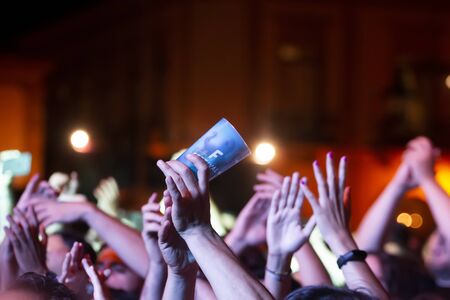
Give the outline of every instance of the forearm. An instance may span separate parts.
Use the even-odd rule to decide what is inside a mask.
[[[214,231],[211,227],[198,229],[188,235],[184,235],[183,237],[196,260],[211,285],[214,292],[218,299],[273,299],[268,291],[241,266],[239,261],[233,254],[223,241]]]
[[[141,294],[140,299],[143,300],[158,300],[162,299],[167,278],[167,266],[159,264],[151,264],[144,283]]]
[[[309,242],[306,242],[294,255],[294,256],[300,266],[299,271],[300,278],[302,286],[321,285],[331,285],[331,281],[329,276],[322,263],[314,250]]]
[[[163,298],[165,300],[176,300],[181,299],[186,300],[190,300],[194,299],[196,278],[196,271],[192,272],[182,275],[175,274],[170,271],[169,272]]]
[[[144,278],[147,274],[148,264],[148,257],[146,252],[144,243],[139,232],[103,212],[94,206],[88,205],[82,215],[82,219],[94,230],[95,230],[102,240],[104,240],[131,269]]]
[[[430,178],[421,182],[421,186],[423,190],[428,201],[431,212],[435,221],[437,225],[438,230],[440,234],[444,236],[447,241],[450,241],[450,228],[448,225],[448,221],[450,217],[450,197],[434,178]]]
[[[198,300],[215,300],[217,299],[208,281],[207,281],[203,279],[197,278],[196,282],[195,291],[195,299]]]
[[[378,251],[382,248],[383,242],[387,232],[396,208],[406,190],[401,184],[396,182],[395,179],[391,181],[365,215],[355,234],[355,238],[359,247],[360,248],[366,251],[373,252]]]
[[[375,276],[365,261],[351,261],[344,265],[341,269],[344,275],[348,288],[352,290],[356,290],[367,294],[378,299],[387,299],[389,298],[385,290],[379,281]],[[359,248],[349,233],[344,232],[329,241],[327,241],[334,254],[338,257],[348,252]]]
[[[245,242],[242,238],[238,237],[233,230],[224,238],[224,240],[227,245],[233,252],[236,256],[237,256],[241,255],[243,251],[247,248],[247,246]]]
[[[266,287],[275,299],[283,299],[289,292],[290,288],[290,263],[293,255],[274,255],[269,252],[267,259],[266,269],[265,274],[264,283]]]

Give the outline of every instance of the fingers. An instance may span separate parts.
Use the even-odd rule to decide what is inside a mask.
[[[199,194],[198,182],[193,172],[184,164],[178,161],[170,161],[166,163],[178,174],[182,177],[184,183],[189,191],[190,195],[195,199]]]
[[[253,186],[254,191],[257,192],[273,192],[278,189],[281,189],[281,183],[279,186],[275,186],[271,184],[257,184]]]
[[[326,171],[327,175],[328,195],[329,199],[334,203],[336,203],[337,199],[336,180],[336,178],[334,170],[334,163],[333,156],[332,152],[328,152],[326,156]]]
[[[144,223],[155,223],[159,224],[162,222],[163,218],[162,214],[158,211],[157,213],[153,212],[148,212],[143,215],[143,219]]]
[[[180,194],[183,198],[186,198],[191,196],[187,187],[181,176],[174,170],[173,170],[171,166],[165,162],[161,160],[157,161],[157,165],[164,174],[166,177],[166,181],[168,176],[169,177],[170,177],[174,183]],[[169,191],[170,193],[170,188]],[[171,194],[173,197],[172,193]]]
[[[159,231],[163,217],[160,211],[160,205],[158,202],[157,193],[153,193],[150,197],[147,204],[142,207],[143,221],[143,232],[146,234],[153,234]]]
[[[273,216],[274,215],[278,212],[278,208],[279,206],[278,204],[280,200],[280,195],[281,193],[278,189],[273,195],[271,202],[270,208],[269,210],[269,214]]]
[[[94,267],[90,261],[87,260],[89,259],[83,258],[82,261],[82,265],[85,271],[92,283],[94,288],[94,290],[101,290],[102,286],[102,284],[96,271]]]
[[[148,203],[152,203],[157,204],[159,203],[158,198],[158,197],[157,193],[153,192],[148,201]]]
[[[74,242],[74,243],[70,252],[71,256],[71,263],[76,266],[78,266],[82,259],[84,255],[83,247],[82,243],[78,242]]]
[[[339,163],[339,168],[338,173],[339,171],[338,180],[338,206],[341,213],[341,214],[345,214],[344,203],[344,194],[346,179],[347,160],[347,156],[342,156]]]
[[[285,206],[286,208],[288,193],[289,193],[290,183],[291,180],[290,177],[285,177],[283,181],[282,187],[281,190],[280,200],[278,203],[278,210],[280,210],[284,209]]]
[[[173,202],[172,204],[172,199],[169,192],[167,191],[169,190],[165,190],[163,194],[163,201],[166,208],[172,206]]]
[[[168,191],[170,195],[171,201],[172,199],[173,204],[178,206],[181,205],[181,201],[182,197],[172,178],[173,177],[168,176],[170,177],[166,177],[165,181],[167,188]]]
[[[26,238],[28,242],[32,241],[33,239],[32,233],[30,229],[30,226],[25,216],[19,209],[15,208],[14,209],[14,210],[16,221],[20,226],[21,232]]]
[[[19,250],[22,246],[23,248],[26,244],[26,239],[24,235],[24,233],[20,225],[9,215],[8,214],[7,219],[10,225],[10,229],[13,234],[13,236],[15,239],[15,241],[13,241],[13,246],[18,248]]]
[[[316,224],[316,221],[314,216],[311,216],[310,218],[302,230],[305,235],[308,239],[314,229]]]
[[[55,198],[57,197],[57,193],[51,186],[47,181],[42,181],[39,183],[38,190],[38,194],[50,199]]]
[[[209,191],[209,168],[205,160],[200,157],[200,156],[193,154],[189,154],[188,156],[187,154],[187,159],[193,163],[197,170],[197,175],[199,187],[202,194],[204,196],[208,195]]]
[[[346,156],[342,156],[339,163],[339,175],[338,179],[339,183],[338,182],[339,188],[339,195],[341,198],[342,199],[345,187],[346,179],[347,160],[347,158]]]
[[[303,205],[304,198],[304,194],[303,189],[302,189],[299,184],[299,190],[297,194],[297,196],[295,200],[294,207],[300,211]]]
[[[158,232],[158,238],[159,244],[163,243],[167,243],[170,234],[171,224],[171,207],[168,207],[165,212],[164,219]]]
[[[301,181],[301,188],[304,194],[311,206],[314,212],[315,213],[319,211],[320,210],[320,206],[316,199],[315,195],[311,192],[307,184],[307,180],[306,177],[303,177]]]
[[[326,200],[328,197],[328,192],[326,184],[323,175],[321,171],[317,160],[313,162],[313,169],[316,181],[318,187],[319,199],[321,205],[326,205]]]
[[[28,197],[35,191],[37,183],[38,183],[39,179],[39,174],[34,174],[27,184],[25,189],[21,197],[22,200],[22,197]]]
[[[283,178],[284,177],[270,169],[268,169],[263,173],[258,173],[256,177],[258,181],[273,187],[275,189],[280,189],[282,185]]]
[[[34,207],[31,206],[28,210],[28,214],[27,215],[30,221],[30,225],[34,228],[32,229],[37,229],[39,227],[39,223]]]
[[[292,176],[292,178],[289,193],[287,201],[287,207],[292,208],[296,207],[295,206],[295,202],[296,202],[299,190],[299,179],[300,175],[298,172],[294,172]]]
[[[68,252],[67,254],[66,252],[65,258],[62,265],[62,271],[60,276],[58,279],[59,282],[64,284],[68,276],[70,266],[72,258],[70,252]]]
[[[4,227],[4,229],[6,236],[8,239],[10,243],[13,247],[15,249],[20,249],[20,243],[17,236],[14,233],[10,228],[6,227]]]

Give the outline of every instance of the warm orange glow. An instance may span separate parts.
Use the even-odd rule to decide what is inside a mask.
[[[450,163],[444,162],[442,163],[438,163],[436,167],[436,179],[443,188],[449,195],[450,193]]]
[[[407,227],[411,227],[412,223],[412,218],[410,214],[406,213],[400,213],[397,217],[397,223],[405,225]]]
[[[445,80],[445,83],[448,89],[449,88],[450,90],[450,75],[448,75]]]
[[[423,224],[423,219],[421,215],[416,213],[413,213],[410,215],[411,219],[411,227],[416,229],[421,227]]]

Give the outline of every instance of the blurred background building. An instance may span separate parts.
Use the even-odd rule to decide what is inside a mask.
[[[111,175],[116,177],[123,188],[122,206],[137,209],[145,200],[151,190],[161,190],[162,178],[155,166],[157,158],[168,158],[179,149],[187,146],[223,116],[233,123],[252,147],[263,141],[271,142],[276,148],[276,156],[268,166],[286,174],[297,169],[311,177],[310,163],[330,149],[350,156],[350,183],[353,187],[353,225],[357,224],[366,210],[393,174],[401,156],[401,151],[408,139],[420,134],[428,135],[446,151],[450,146],[450,2],[437,0],[421,1],[354,1],[334,0],[308,1],[230,0],[114,1],[94,0],[25,3],[20,0],[1,11],[0,106],[0,149],[17,149],[31,151],[33,155],[33,170],[47,175],[53,172],[77,170],[80,174],[82,190],[90,193],[100,178]],[[222,209],[236,212],[250,196],[254,173],[262,168],[249,159],[213,183],[214,196]],[[83,128],[90,136],[88,149],[81,138],[81,151],[74,151],[69,140],[71,132]],[[406,213],[418,213],[427,221],[428,211],[420,202],[403,207]],[[445,155],[438,174],[450,186],[450,165]],[[17,188],[23,187],[24,179],[15,183]],[[422,198],[421,193],[413,193],[413,197]],[[424,222],[428,230],[434,225]]]

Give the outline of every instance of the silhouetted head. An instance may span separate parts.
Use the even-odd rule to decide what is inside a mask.
[[[373,300],[374,298],[370,296],[363,293],[350,290],[346,289],[338,288],[330,286],[308,286],[296,290],[290,293],[284,300]]]
[[[0,294],[0,300],[14,299],[17,300],[75,300],[76,298],[66,286],[58,282],[52,278],[34,273],[25,273],[20,277],[4,292]]]

